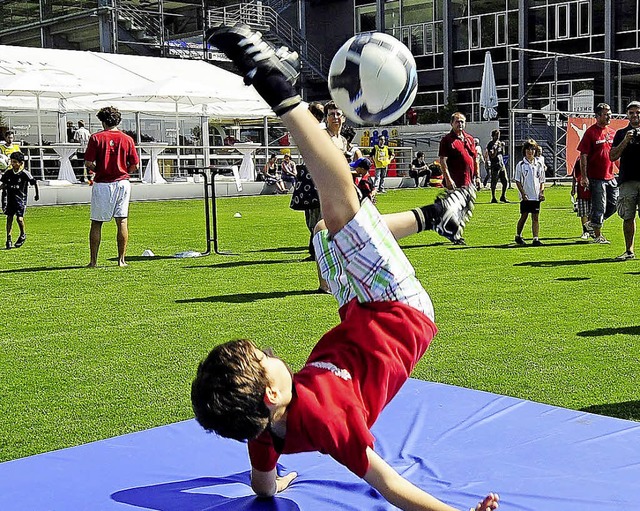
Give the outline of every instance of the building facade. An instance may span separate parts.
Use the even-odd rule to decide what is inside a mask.
[[[190,58],[212,58],[216,51],[203,45],[203,35],[210,25],[243,21],[259,29],[274,42],[298,49],[303,59],[303,87],[307,99],[327,98],[326,75],[331,57],[342,43],[355,33],[375,30],[387,32],[404,42],[415,56],[419,71],[419,90],[414,107],[423,123],[446,119],[445,114],[454,108],[464,111],[471,120],[480,120],[479,96],[485,52],[491,52],[499,99],[498,113],[501,119],[508,118],[509,107],[539,110],[589,111],[596,102],[606,101],[618,112],[630,100],[638,97],[636,84],[640,83],[640,0],[416,0],[254,0],[245,2],[206,0],[5,0],[0,2],[0,44],[32,46]]]

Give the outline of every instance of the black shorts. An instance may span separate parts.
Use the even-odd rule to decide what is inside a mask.
[[[8,194],[6,208],[4,211],[7,216],[15,215],[13,216],[23,217],[25,213],[27,200],[18,197],[12,196]]]
[[[539,201],[524,200],[520,202],[520,214],[531,213],[539,213],[540,209],[541,202]]]

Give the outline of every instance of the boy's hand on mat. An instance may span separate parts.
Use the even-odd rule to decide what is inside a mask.
[[[491,493],[486,496],[484,500],[479,503],[475,508],[471,508],[470,511],[492,511],[498,508],[499,502],[499,495],[495,493]]]
[[[276,483],[277,487],[276,492],[280,492],[286,489],[297,476],[297,472],[291,472],[285,476],[276,478]]]

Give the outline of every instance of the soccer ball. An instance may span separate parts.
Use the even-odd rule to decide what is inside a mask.
[[[329,88],[332,99],[341,108],[348,119],[359,124],[388,124],[401,117],[412,104],[417,92],[417,73],[415,61],[412,54],[406,46],[390,35],[381,33],[362,33],[351,38],[338,50],[331,63],[329,73]]]
[[[2,172],[6,170],[9,166],[10,165],[10,161],[9,157],[3,154],[0,154],[0,172]]]

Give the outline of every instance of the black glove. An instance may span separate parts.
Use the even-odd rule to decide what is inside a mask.
[[[260,32],[253,31],[245,25],[237,25],[233,27],[222,27],[210,30],[207,34],[207,40],[226,54],[229,59],[236,65],[244,77],[244,82],[248,85],[253,84],[255,88],[277,115],[281,115],[295,107],[302,101],[295,88],[300,66],[297,53],[289,51],[286,47],[282,47],[276,51],[270,44],[263,40]]]

